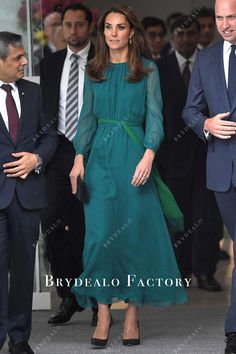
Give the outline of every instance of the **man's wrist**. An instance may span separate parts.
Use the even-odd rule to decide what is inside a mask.
[[[208,127],[209,128],[208,126],[209,120],[209,118],[206,118],[204,124],[204,128],[203,126],[204,131],[209,133]]]
[[[41,172],[42,168],[42,166],[43,162],[41,157],[37,154],[35,154],[36,158],[37,158],[37,162],[34,168],[34,172],[37,174],[39,174]]]

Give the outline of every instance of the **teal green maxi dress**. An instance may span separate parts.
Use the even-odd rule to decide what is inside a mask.
[[[82,307],[96,306],[95,299],[98,303],[109,304],[122,300],[138,305],[151,305],[166,306],[176,303],[184,303],[187,299],[185,290],[179,283],[180,275],[174,254],[165,219],[152,175],[145,185],[137,187],[131,185],[132,176],[146,148],[157,151],[163,138],[162,115],[162,102],[158,72],[155,63],[143,58],[144,65],[153,69],[141,82],[130,83],[125,79],[129,73],[127,63],[111,64],[105,73],[106,81],[96,82],[85,77],[84,101],[74,142],[76,153],[88,157],[85,172],[85,180],[87,184],[91,200],[85,206],[86,232],[83,259],[84,271],[75,282],[72,291]],[[137,140],[141,142],[140,146]]]

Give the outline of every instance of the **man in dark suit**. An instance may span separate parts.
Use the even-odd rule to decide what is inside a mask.
[[[199,52],[193,70],[187,102],[183,113],[183,117],[188,126],[192,128],[199,137],[208,142],[207,167],[207,187],[214,192],[225,224],[234,242],[234,261],[236,253],[235,245],[236,229],[235,221],[236,211],[236,141],[235,137],[236,131],[236,24],[236,0],[217,0],[215,5],[216,21],[217,28],[224,41],[218,43],[211,47]],[[225,333],[227,337],[227,341],[225,353],[236,353],[236,273],[234,268],[232,279],[232,287],[231,302],[226,319],[225,326]]]
[[[56,135],[50,130],[50,125],[42,111],[40,88],[39,85],[23,80],[24,67],[27,63],[21,37],[17,34],[6,32],[0,32],[0,350],[8,335],[10,339],[9,348],[10,353],[19,354],[29,354],[33,352],[28,343],[31,330],[31,317],[35,251],[35,246],[39,233],[40,209],[46,206],[46,193],[44,179],[42,172],[55,151],[56,147]],[[8,283],[8,272],[11,274]]]
[[[41,63],[40,75],[41,85],[48,115],[55,120],[55,126],[58,133],[59,141],[58,147],[55,155],[48,167],[46,173],[47,188],[49,200],[49,206],[43,210],[41,219],[43,232],[47,235],[46,242],[48,255],[51,266],[53,277],[62,279],[61,285],[57,287],[58,295],[62,300],[59,310],[49,319],[48,323],[53,324],[68,322],[75,312],[84,310],[77,303],[75,297],[71,292],[72,280],[69,287],[64,278],[78,278],[82,271],[82,256],[85,230],[83,206],[72,193],[69,175],[74,162],[75,152],[72,141],[76,131],[77,123],[83,100],[83,91],[85,68],[86,63],[94,56],[94,48],[89,39],[90,34],[93,30],[92,21],[92,12],[82,4],[74,4],[65,8],[62,14],[62,28],[67,48],[51,55],[44,59]],[[47,232],[57,219],[62,220],[52,232]],[[92,324],[96,326],[97,313],[94,309]],[[76,113],[73,119],[72,112]]]
[[[176,50],[158,63],[160,75],[164,112],[165,141],[158,154],[159,168],[166,182],[173,194],[184,215],[185,221],[185,233],[176,235],[173,240],[174,247],[181,272],[183,277],[191,277],[193,272],[197,278],[199,288],[209,291],[219,291],[221,287],[214,277],[218,256],[219,248],[220,218],[214,194],[205,187],[205,176],[206,146],[185,124],[181,116],[186,101],[189,81],[193,64],[196,58],[200,27],[198,22],[189,16],[180,16],[171,26],[172,41]]]

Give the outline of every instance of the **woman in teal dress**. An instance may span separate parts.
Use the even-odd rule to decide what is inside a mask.
[[[106,346],[110,324],[110,310],[108,305],[121,300],[128,303],[124,326],[123,345],[139,345],[138,308],[143,305],[168,306],[172,304],[184,303],[187,299],[176,262],[164,214],[156,185],[158,177],[153,169],[154,156],[163,139],[162,115],[162,102],[158,72],[155,64],[140,55],[145,53],[146,45],[143,29],[132,9],[122,5],[115,5],[107,9],[100,19],[97,42],[97,55],[89,64],[85,81],[84,102],[74,143],[76,154],[74,166],[70,174],[73,193],[75,194],[78,176],[85,180],[89,190],[90,200],[85,206],[86,233],[83,260],[85,270],[76,281],[72,290],[81,306],[86,307],[98,306],[98,323],[91,343],[100,346]]]

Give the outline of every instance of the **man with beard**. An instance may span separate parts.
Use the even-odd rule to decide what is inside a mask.
[[[48,324],[60,324],[69,321],[75,312],[84,310],[78,304],[68,285],[64,282],[64,278],[78,278],[82,271],[82,256],[85,230],[83,206],[72,193],[69,176],[74,160],[75,153],[72,141],[76,131],[77,123],[83,101],[83,93],[85,65],[94,55],[94,47],[90,42],[89,37],[93,29],[91,11],[82,4],[74,4],[65,8],[62,14],[62,28],[67,48],[52,54],[42,60],[40,67],[40,79],[47,112],[51,120],[54,120],[59,139],[58,148],[46,172],[47,188],[49,202],[48,207],[43,210],[41,219],[43,232],[46,236],[47,251],[52,271],[53,277],[63,279],[62,283],[57,288],[57,293],[62,300],[59,310],[49,319]],[[96,326],[96,310],[94,310],[92,324]],[[57,227],[53,226],[57,221]]]

